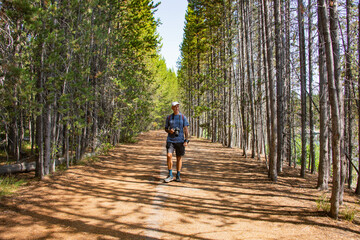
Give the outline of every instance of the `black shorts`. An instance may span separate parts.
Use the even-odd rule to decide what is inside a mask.
[[[175,149],[176,151],[176,156],[184,156],[185,154],[185,150],[184,143],[175,143],[167,142],[166,146],[167,152],[168,153],[173,153]]]

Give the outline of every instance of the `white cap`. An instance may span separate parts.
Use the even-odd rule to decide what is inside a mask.
[[[172,106],[180,105],[180,103],[175,101],[176,102],[172,102]]]

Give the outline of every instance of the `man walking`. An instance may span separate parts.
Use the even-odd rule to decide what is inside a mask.
[[[166,146],[167,152],[167,164],[169,172],[168,177],[164,181],[167,183],[173,181],[172,165],[173,167],[172,156],[175,149],[177,161],[176,166],[177,172],[176,177],[176,181],[180,182],[181,181],[180,177],[180,173],[182,165],[182,157],[185,153],[185,147],[189,144],[188,136],[189,138],[188,129],[189,124],[187,118],[181,113],[179,109],[180,105],[178,102],[172,102],[172,106],[173,114],[169,115],[166,119],[165,130],[168,134]]]

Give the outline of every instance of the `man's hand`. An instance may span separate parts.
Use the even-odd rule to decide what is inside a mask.
[[[168,133],[173,134],[175,132],[174,129],[170,129],[170,130],[167,128],[165,128],[165,131]]]

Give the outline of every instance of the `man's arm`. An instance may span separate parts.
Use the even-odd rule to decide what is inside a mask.
[[[184,128],[185,139],[188,139],[188,128],[186,125]]]
[[[184,146],[187,146],[189,140],[188,137],[189,137],[188,134],[189,136],[188,131],[188,127],[186,126],[182,129],[184,130],[185,138]]]

